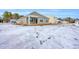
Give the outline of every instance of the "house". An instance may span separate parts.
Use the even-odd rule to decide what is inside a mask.
[[[16,19],[10,19],[9,23],[14,24],[16,24]]]
[[[69,22],[64,20],[63,19],[62,24],[69,24]]]
[[[49,16],[45,16],[40,14],[36,12],[33,12],[27,15],[28,16],[21,17],[21,18],[17,20],[16,24],[23,25],[45,25],[52,24],[56,24],[58,21],[56,17]]]
[[[49,24],[49,18],[36,12],[33,12],[24,17],[20,17],[22,18],[18,19],[17,24],[22,24],[31,25],[35,25],[39,24],[37,25],[44,24]]]
[[[49,19],[49,23],[52,24],[57,24],[61,21],[59,20],[58,19],[58,18],[54,16],[47,16]]]
[[[79,20],[76,20],[75,22],[76,23],[74,24],[79,26]]]

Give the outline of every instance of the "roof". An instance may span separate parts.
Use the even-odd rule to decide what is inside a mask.
[[[27,16],[31,15],[40,17],[45,18],[49,18],[45,16],[40,14],[39,13],[34,11],[34,12],[31,13],[27,15]]]

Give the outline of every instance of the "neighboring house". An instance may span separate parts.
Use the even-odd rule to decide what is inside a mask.
[[[17,24],[25,24],[29,25],[38,24],[49,24],[49,18],[40,14],[36,12],[33,12],[29,14],[28,15],[17,20]]]
[[[75,23],[75,25],[79,25],[79,20],[76,20]]]
[[[16,19],[10,19],[10,22],[8,23],[15,24],[16,24]]]
[[[69,24],[69,22],[64,20],[63,19],[62,24]]]
[[[49,19],[49,23],[52,24],[57,24],[61,21],[57,19],[59,18],[52,16],[47,16]]]

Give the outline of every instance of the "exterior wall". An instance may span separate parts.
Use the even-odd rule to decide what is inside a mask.
[[[50,16],[48,16],[49,20],[49,23],[52,24],[57,24],[58,23],[57,18]]]
[[[27,24],[27,19],[25,18],[20,18],[22,19],[19,19],[15,22],[18,24]]]
[[[64,21],[62,21],[62,24],[68,24],[70,22]]]
[[[44,18],[38,18],[38,24],[48,24],[48,22],[46,22],[50,19]]]
[[[31,22],[30,21],[32,17],[33,16],[28,16],[28,19],[27,20],[29,25],[31,24],[48,24],[50,22],[46,22],[50,20],[46,18],[34,17],[37,18],[37,23],[35,23],[35,22],[33,18],[33,22]]]

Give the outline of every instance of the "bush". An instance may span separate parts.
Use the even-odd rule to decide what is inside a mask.
[[[75,19],[68,17],[64,19],[66,21],[70,23],[75,23]]]

